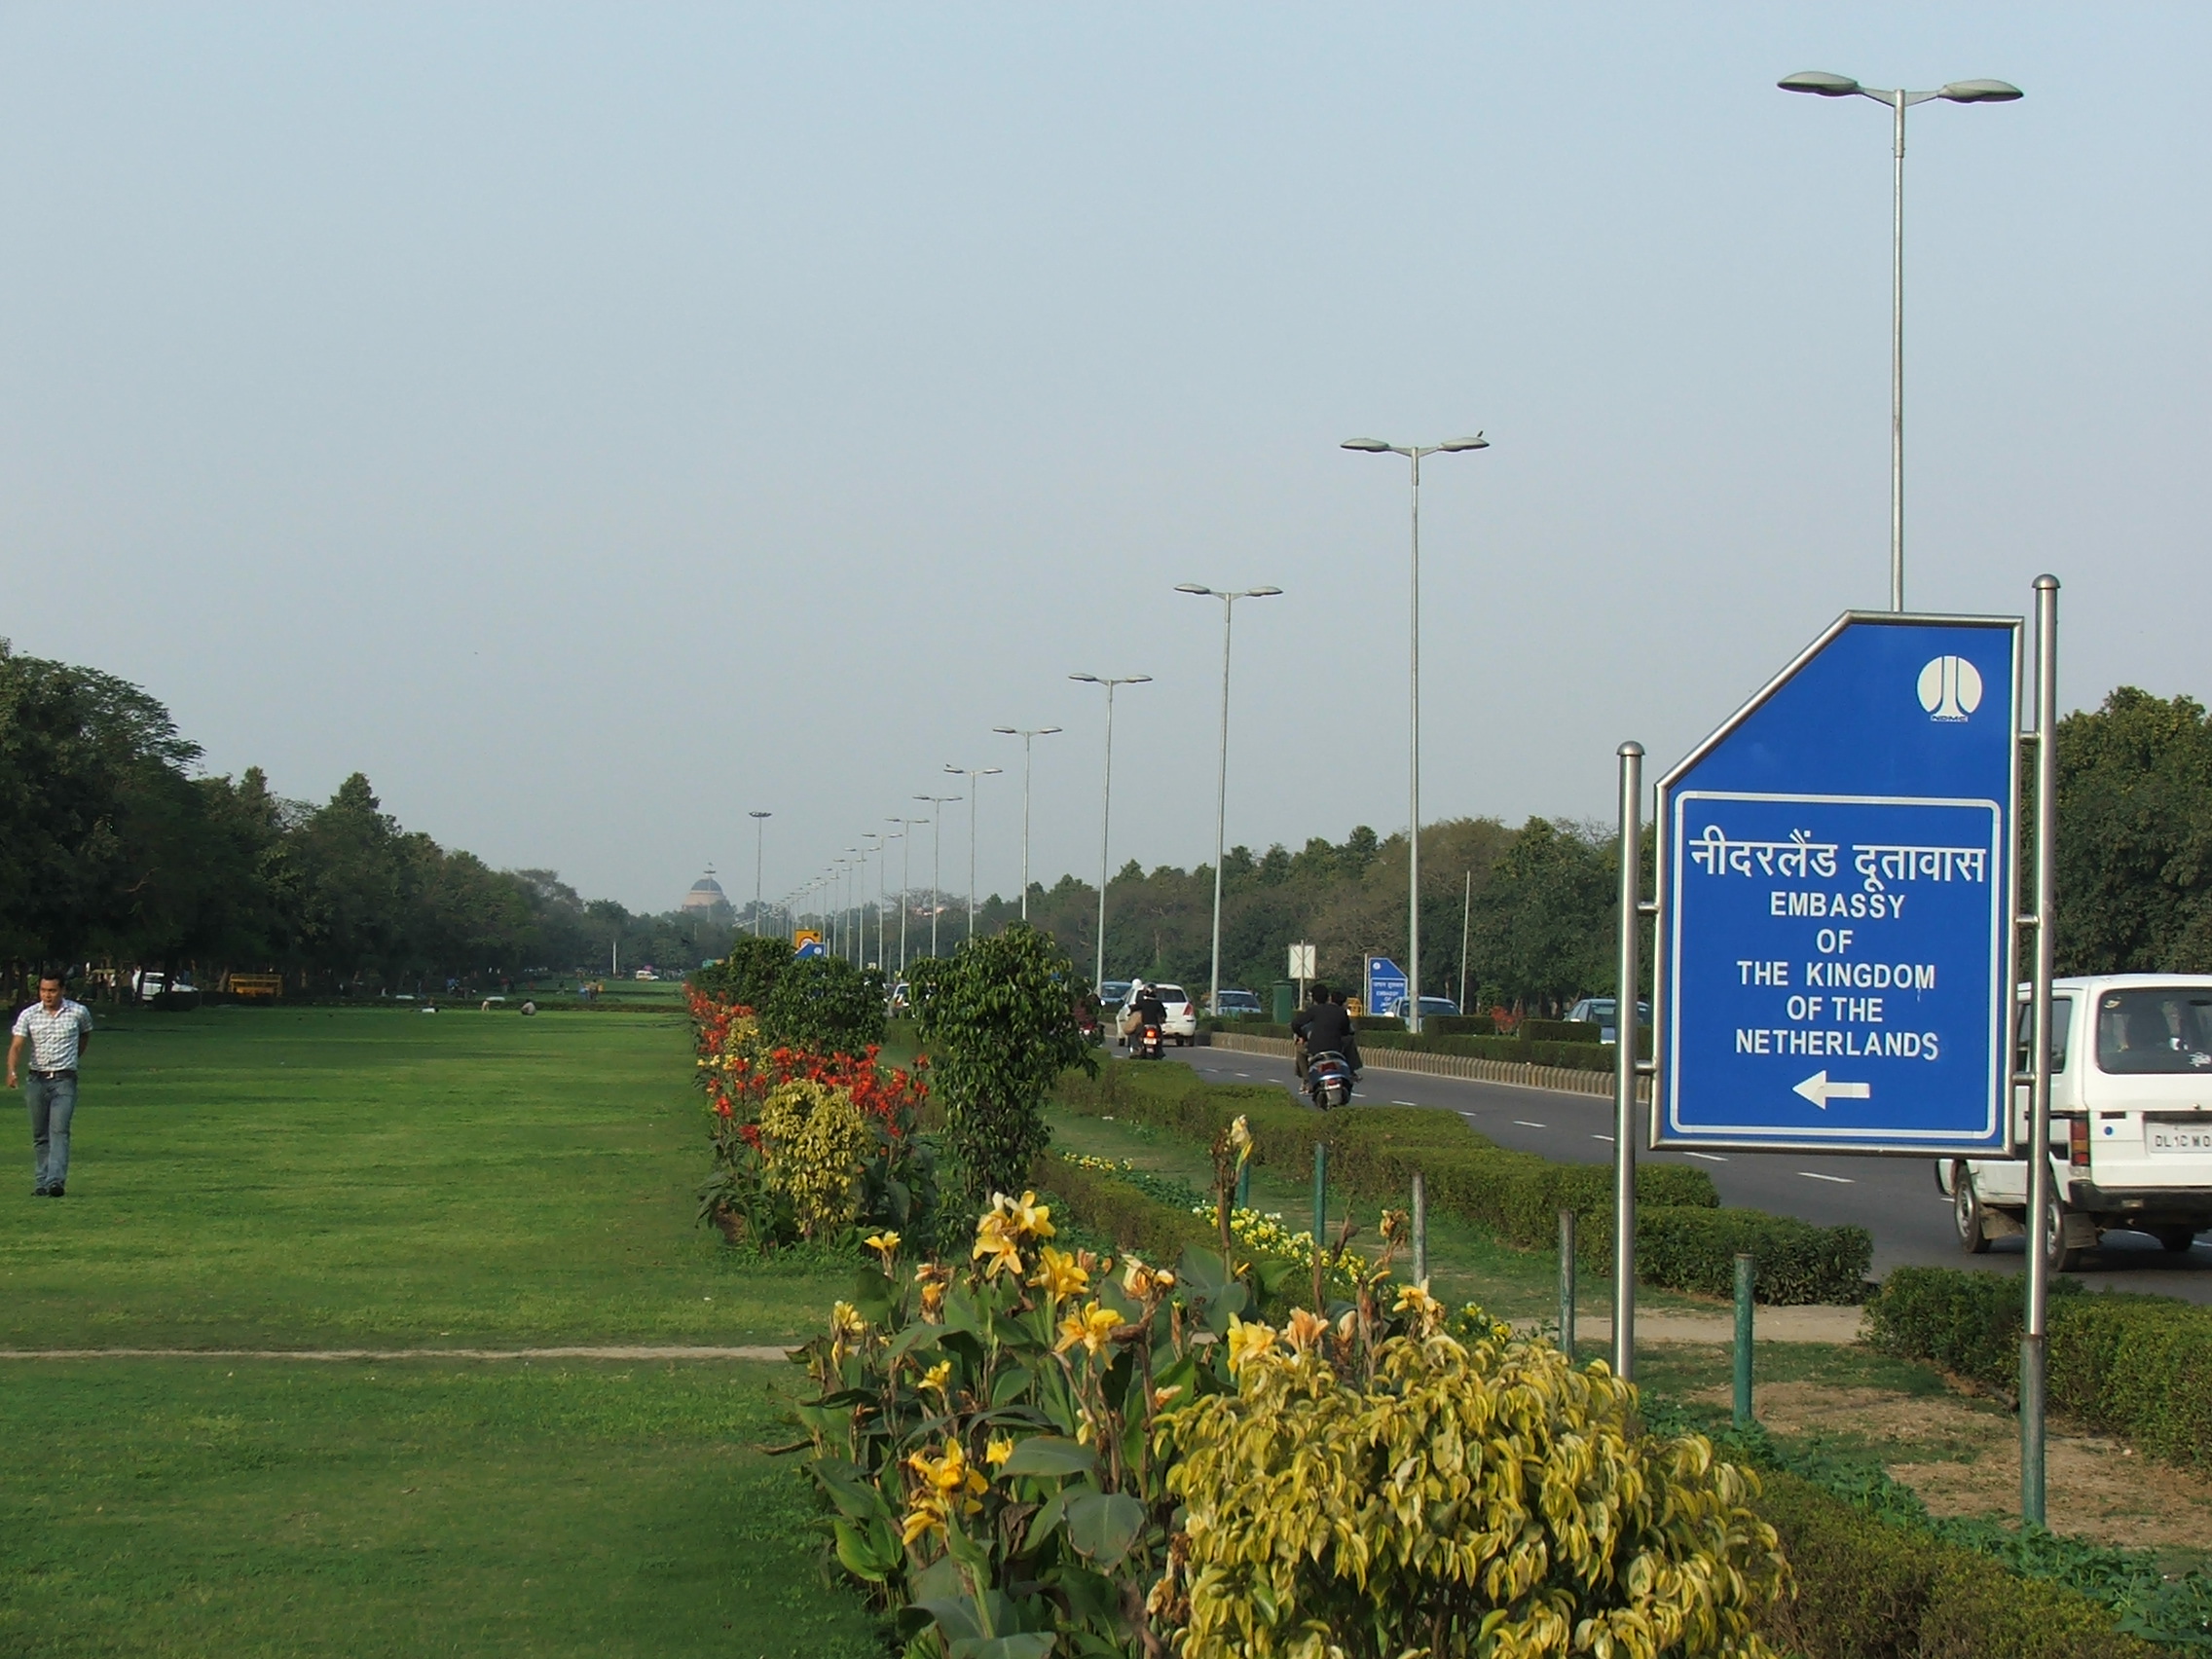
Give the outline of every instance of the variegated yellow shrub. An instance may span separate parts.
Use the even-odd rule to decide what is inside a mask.
[[[789,1201],[800,1235],[808,1239],[828,1235],[851,1223],[860,1210],[862,1166],[874,1148],[870,1128],[851,1093],[802,1077],[779,1084],[762,1099],[757,1118],[767,1189]]]
[[[1159,1432],[1185,1513],[1152,1604],[1182,1659],[1523,1659],[1573,1655],[1619,1659],[1767,1655],[1752,1627],[1782,1588],[1786,1570],[1774,1531],[1749,1509],[1755,1477],[1715,1459],[1702,1437],[1663,1441],[1638,1431],[1635,1390],[1597,1364],[1577,1371],[1550,1345],[1511,1340],[1501,1329],[1456,1341],[1431,1316],[1357,1354],[1349,1331],[1299,1314],[1283,1334],[1243,1326],[1230,1336],[1236,1391],[1201,1397],[1164,1419]]]

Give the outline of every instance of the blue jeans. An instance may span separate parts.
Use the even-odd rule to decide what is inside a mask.
[[[23,1087],[34,1148],[34,1185],[41,1191],[64,1185],[69,1159],[69,1130],[77,1097],[77,1079],[74,1075],[47,1078],[26,1074]]]

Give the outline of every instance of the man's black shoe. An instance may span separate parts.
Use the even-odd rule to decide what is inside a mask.
[[[47,1187],[42,1186],[35,1187],[32,1196],[42,1198],[51,1196],[52,1190]]]
[[[48,1196],[56,1198],[64,1197],[65,1188],[61,1185],[55,1185],[49,1190]]]

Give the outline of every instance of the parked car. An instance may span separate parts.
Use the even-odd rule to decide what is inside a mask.
[[[2051,1200],[2046,1219],[2046,1257],[2053,1272],[2072,1272],[2108,1230],[2144,1232],[2177,1256],[2192,1249],[2196,1234],[2212,1225],[2212,978],[2149,974],[2055,979],[2048,1022],[2052,1076],[2050,1118]],[[1984,1253],[1994,1237],[2025,1233],[2030,1166],[2026,1160],[1954,1160],[1937,1164],[1936,1184],[1952,1200],[1961,1246],[1970,1254]],[[2016,1070],[2030,1067],[2033,1015],[2024,1009]],[[2013,1090],[2013,1137],[2025,1132],[2028,1089]]]
[[[1423,995],[1419,998],[1420,1012],[1423,1018],[1438,1016],[1457,1016],[1461,1012],[1457,1004],[1446,997]],[[1406,1017],[1410,999],[1400,998],[1389,1009],[1390,1015],[1402,1020]]]
[[[1613,997],[1585,998],[1573,1005],[1567,1016],[1567,1022],[1599,1024],[1601,1028],[1601,1044],[1617,1044],[1617,999]],[[1651,1020],[1651,1007],[1648,1001],[1641,1000],[1637,1003],[1639,1026],[1648,1026]]]
[[[1182,986],[1165,982],[1150,982],[1150,987],[1160,998],[1166,1015],[1161,1036],[1185,1047],[1193,1046],[1197,1030],[1197,1009]],[[1121,1012],[1126,1014],[1129,987],[1124,987],[1124,993],[1118,1006]]]
[[[1098,988],[1098,998],[1102,1008],[1119,1010],[1124,1004],[1132,985],[1130,980],[1102,980]]]
[[[1219,992],[1213,1011],[1214,1016],[1222,1018],[1265,1018],[1267,1012],[1256,994],[1248,990],[1225,988]]]
[[[141,1001],[151,1002],[166,993],[182,996],[197,995],[198,989],[188,974],[179,974],[174,983],[170,984],[162,971],[142,970],[135,977],[134,990]]]

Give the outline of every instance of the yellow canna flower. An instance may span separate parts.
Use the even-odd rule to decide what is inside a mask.
[[[941,1360],[926,1370],[919,1386],[937,1391],[941,1395],[946,1392],[952,1368],[949,1360]]]
[[[1246,1322],[1232,1314],[1228,1336],[1228,1367],[1233,1376],[1238,1374],[1244,1365],[1252,1360],[1264,1358],[1272,1350],[1278,1336],[1274,1329],[1261,1322]]]
[[[1237,1161],[1239,1165],[1249,1161],[1254,1147],[1246,1117],[1240,1114],[1235,1120],[1229,1130],[1229,1143],[1237,1153]]]
[[[1028,1282],[1044,1288],[1052,1301],[1083,1294],[1089,1289],[1089,1274],[1074,1256],[1051,1246],[1042,1248],[1039,1270]]]
[[[1435,1328],[1443,1319],[1445,1310],[1441,1303],[1430,1295],[1424,1281],[1419,1284],[1409,1285],[1401,1290],[1393,1308],[1393,1312],[1412,1315],[1424,1333]]]
[[[1056,1231],[1050,1221],[1050,1207],[1037,1204],[1035,1192],[1026,1190],[1018,1200],[1004,1194],[994,1194],[990,1215],[1002,1217],[1004,1229],[1017,1241],[1053,1236]]]
[[[1303,1309],[1294,1309],[1287,1323],[1285,1335],[1292,1347],[1302,1353],[1311,1351],[1327,1335],[1329,1328],[1327,1319]]]
[[[849,1303],[839,1301],[833,1304],[831,1323],[832,1334],[839,1338],[856,1338],[864,1334],[868,1327],[866,1319]]]
[[[866,1247],[876,1251],[888,1261],[897,1252],[903,1236],[895,1231],[887,1230],[870,1236],[865,1240]]]
[[[1010,1271],[1018,1274],[1022,1267],[1017,1241],[1004,1213],[995,1209],[984,1214],[978,1222],[972,1259],[985,1262],[985,1277],[996,1277],[1000,1272]]]
[[[1124,1292],[1141,1300],[1150,1301],[1163,1294],[1175,1285],[1175,1277],[1171,1272],[1150,1268],[1132,1253],[1127,1258],[1123,1281]]]
[[[1060,1339],[1055,1345],[1055,1352],[1064,1352],[1079,1345],[1094,1355],[1106,1349],[1113,1331],[1120,1325],[1119,1315],[1095,1301],[1064,1319],[1059,1324]]]
[[[995,1468],[1009,1460],[1014,1454],[1014,1444],[1011,1437],[994,1437],[988,1441],[985,1453],[985,1461]]]

